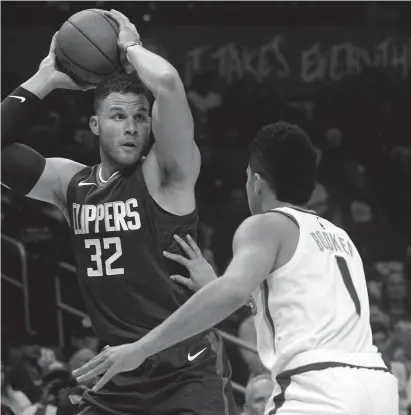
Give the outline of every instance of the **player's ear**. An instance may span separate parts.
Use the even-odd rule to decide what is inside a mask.
[[[94,135],[99,136],[99,131],[98,116],[95,115],[90,117],[89,124],[91,130]]]
[[[263,184],[263,180],[260,174],[258,173],[254,173],[254,190],[255,194],[259,195],[262,189]]]

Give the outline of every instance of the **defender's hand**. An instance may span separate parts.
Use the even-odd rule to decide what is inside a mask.
[[[190,278],[186,278],[180,275],[172,275],[170,278],[174,281],[189,288],[190,290],[196,291],[200,289],[217,278],[217,277],[211,265],[206,261],[201,252],[201,251],[190,235],[187,235],[187,244],[182,238],[177,235],[173,235],[176,241],[187,255],[188,259],[180,255],[171,253],[164,251],[163,253],[166,258],[176,261],[187,268],[190,273]]]
[[[134,24],[132,24],[128,18],[124,15],[118,11],[111,9],[110,13],[109,11],[104,13],[115,21],[116,21],[119,26],[119,31],[117,43],[120,50],[120,59],[126,72],[130,73],[134,71],[134,67],[127,61],[126,55],[125,46],[131,42],[140,42],[140,36]]]
[[[102,351],[102,352],[80,368],[73,371],[72,375],[76,378],[77,382],[82,383],[89,381],[100,375],[103,375],[98,381],[92,389],[94,392],[98,390],[117,374],[137,369],[146,359],[139,350],[138,343],[133,343],[112,347],[106,346]]]
[[[49,52],[47,56],[40,64],[39,69],[36,75],[44,81],[44,83],[49,85],[51,90],[56,89],[84,90],[83,91],[94,88],[96,86],[88,84],[80,85],[75,82],[66,74],[58,70],[56,66],[56,61],[55,48],[58,32],[56,32],[52,39]]]

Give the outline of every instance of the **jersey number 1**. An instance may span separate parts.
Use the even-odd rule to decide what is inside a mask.
[[[353,301],[358,315],[361,315],[361,304],[353,283],[351,275],[348,266],[347,262],[344,257],[338,256],[336,255],[335,257],[341,274],[345,285]]]
[[[96,268],[87,268],[87,275],[90,277],[99,277],[104,275],[120,275],[124,274],[124,268],[112,268],[112,264],[122,255],[122,248],[121,241],[120,237],[111,237],[107,238],[103,238],[103,247],[105,250],[109,249],[112,244],[115,248],[115,253],[107,259],[104,264],[104,271],[103,269],[102,252],[101,243],[99,239],[85,239],[85,246],[87,249],[91,248],[95,248],[95,254],[91,254],[91,260],[96,263]]]

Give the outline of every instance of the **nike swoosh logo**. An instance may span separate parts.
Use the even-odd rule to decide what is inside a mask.
[[[79,182],[81,183],[78,183],[78,186],[83,186],[92,185],[96,185],[97,187],[97,184],[95,183]]]
[[[19,96],[10,95],[9,97],[15,98],[21,100],[21,102],[25,102],[26,98]]]
[[[192,356],[189,352],[188,356],[188,359],[190,362],[194,360],[207,349],[205,348],[203,349],[197,353],[193,355]]]
[[[3,183],[0,184],[10,190],[12,190],[10,187]]]

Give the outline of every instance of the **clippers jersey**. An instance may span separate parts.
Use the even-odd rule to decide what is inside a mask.
[[[274,214],[283,213],[298,224],[300,232],[299,239],[295,253],[289,262],[271,274],[253,293],[253,298],[256,304],[256,311],[254,318],[257,334],[257,345],[260,357],[263,363],[272,373],[274,377],[282,371],[301,367],[308,364],[322,362],[338,362],[367,367],[386,367],[372,342],[372,335],[369,319],[369,303],[366,282],[361,258],[355,246],[345,231],[313,213],[288,207],[273,209]]]
[[[174,234],[196,236],[198,220],[197,209],[188,215],[177,216],[165,211],[153,200],[147,188],[140,163],[137,167],[121,173],[102,186],[97,181],[98,166],[86,167],[75,175],[69,184],[67,198],[72,243],[74,251],[79,284],[85,301],[87,311],[97,336],[109,345],[113,345],[136,341],[163,321],[188,299],[190,291],[170,280],[170,275],[177,274],[187,275],[187,269],[163,257],[162,250],[182,254],[173,238]]]

